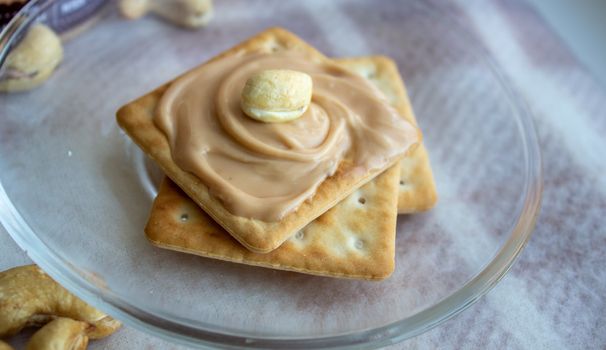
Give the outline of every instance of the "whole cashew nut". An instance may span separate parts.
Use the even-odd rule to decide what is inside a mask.
[[[86,331],[88,326],[86,323],[66,318],[57,318],[44,326],[33,335],[28,342],[25,349],[30,350],[55,349],[85,350],[88,344],[88,338]]]
[[[287,122],[300,117],[308,109],[312,95],[312,78],[306,73],[291,70],[281,69],[274,70],[265,70],[251,76],[246,82],[241,94],[241,107],[244,113],[255,120],[268,123]]]
[[[90,339],[97,339],[110,335],[122,325],[116,320],[87,304],[70,293],[47,275],[35,265],[29,265],[14,268],[0,273],[0,337],[10,336],[15,334],[25,327],[45,324],[59,317],[64,317],[83,322],[87,325],[86,333]]]
[[[212,0],[120,0],[119,5],[119,9],[123,16],[129,19],[137,19],[143,16],[149,12],[153,13],[180,26],[191,28],[197,28],[208,24],[213,14]]]
[[[51,74],[63,58],[63,50],[61,42],[58,36],[49,28],[42,24],[35,24],[29,30],[20,43],[7,56],[5,64],[6,70],[0,78],[0,91],[22,91],[31,89],[43,83]]]

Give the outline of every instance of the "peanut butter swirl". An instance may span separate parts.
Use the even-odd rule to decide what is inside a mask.
[[[348,161],[353,176],[362,176],[372,169],[382,168],[406,151],[412,145],[419,142],[418,130],[397,113],[388,103],[380,91],[363,78],[329,62],[315,62],[298,54],[285,53],[281,54],[252,54],[221,58],[192,71],[173,82],[162,97],[155,118],[155,124],[167,135],[173,159],[179,167],[197,176],[232,214],[267,221],[277,221],[294,210],[304,201],[312,197],[319,185],[329,176],[333,175],[343,161]],[[307,110],[299,119],[285,123],[262,123],[248,117],[241,111],[240,100],[242,88],[251,75],[265,69],[291,69],[309,74],[313,81],[312,101]]]

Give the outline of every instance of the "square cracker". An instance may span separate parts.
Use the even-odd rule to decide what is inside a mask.
[[[353,165],[343,162],[335,174],[324,181],[318,188],[312,200],[306,201],[294,212],[288,214],[278,222],[267,222],[233,215],[216,199],[210,195],[208,187],[194,175],[179,168],[172,159],[168,142],[164,134],[155,125],[153,121],[156,106],[170,82],[122,107],[117,111],[117,122],[146,153],[158,163],[165,173],[207,213],[245,247],[254,252],[265,253],[274,249],[310,222],[331,208],[358,188],[398,161],[398,158],[381,169],[374,169],[369,173],[361,175],[352,175],[347,171]],[[250,52],[261,52],[296,51],[306,54],[311,59],[320,61],[329,59],[294,35],[282,29],[274,28],[263,32],[218,56],[214,60],[230,55],[244,54]]]
[[[398,205],[398,213],[405,214],[428,210],[434,206],[437,200],[437,193],[427,151],[423,143],[413,151],[413,153],[401,160]],[[413,125],[418,126],[406,89],[395,62],[387,57],[379,56],[347,58],[333,60],[340,65],[363,76],[375,84],[386,96],[391,104]]]
[[[216,259],[264,267],[332,277],[378,280],[388,277],[394,270],[394,246],[395,242],[397,193],[399,169],[396,164],[357,190],[331,209],[310,223],[276,249],[266,254],[254,253],[242,246],[188,197],[180,188],[167,178],[163,182],[152,207],[151,214],[145,229],[146,236],[153,244],[159,247]]]

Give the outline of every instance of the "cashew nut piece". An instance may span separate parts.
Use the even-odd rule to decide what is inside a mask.
[[[1,340],[0,341],[0,350],[13,350],[13,349],[10,345],[6,343]]]
[[[49,28],[42,24],[35,24],[29,30],[20,43],[8,54],[5,64],[6,69],[4,73],[0,78],[0,91],[22,91],[31,89],[43,83],[51,74],[63,58],[63,50],[61,42],[58,36]]]
[[[35,265],[28,265],[14,268],[0,273],[0,337],[10,336],[15,334],[25,327],[45,324],[58,317],[64,317],[83,322],[87,325],[87,334],[90,339],[97,339],[110,335],[121,326],[120,322],[90,306],[67,291]]]
[[[85,350],[88,344],[88,337],[86,333],[88,325],[83,322],[77,321],[67,318],[57,318],[44,326],[31,337],[26,346],[25,350],[44,350],[48,349],[59,350]]]
[[[250,117],[259,121],[266,122],[284,122],[293,120],[301,116],[307,109],[310,103],[312,94],[312,80],[310,76],[301,72],[290,70],[265,70],[250,77],[247,81],[242,91],[241,98],[241,107],[244,113]]]
[[[119,5],[119,9],[123,16],[129,19],[137,19],[143,16],[149,12],[153,13],[180,26],[191,28],[197,28],[208,24],[213,14],[213,9],[212,0],[120,0]]]

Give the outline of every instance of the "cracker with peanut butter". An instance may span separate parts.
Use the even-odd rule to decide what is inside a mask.
[[[201,210],[170,180],[165,180],[154,203],[145,231],[151,243],[161,248],[238,263],[333,277],[378,280],[388,277],[393,271],[395,227],[395,198],[399,197],[399,209],[406,208],[407,212],[427,209],[436,201],[435,188],[425,149],[421,146],[411,155],[352,194],[333,208],[315,220],[272,252],[265,254],[252,253],[243,247]],[[340,64],[361,75],[375,84],[398,110],[412,122],[416,123],[401,80],[394,62],[386,57],[375,56],[335,60]],[[404,179],[406,186],[400,184]]]
[[[313,220],[334,206],[343,199],[392,165],[400,161],[405,153],[390,158],[379,166],[370,167],[364,171],[356,171],[359,167],[346,161],[339,163],[334,174],[322,181],[316,189],[312,198],[301,203],[296,209],[277,220],[269,221],[236,215],[226,208],[226,202],[229,198],[219,198],[213,194],[205,182],[191,172],[184,170],[175,163],[167,137],[154,121],[158,106],[164,95],[179,78],[122,107],[118,112],[118,123],[148,155],[156,161],[164,171],[188,196],[233,237],[249,250],[259,253],[266,253],[276,248]],[[292,34],[280,29],[270,29],[237,46],[207,63],[193,70],[202,70],[207,65],[220,60],[252,54],[277,54],[281,52],[298,53],[305,56],[308,61],[330,64],[330,60]],[[340,72],[338,67],[331,67],[329,71],[345,76],[345,72]],[[392,118],[389,123],[403,123]],[[409,147],[407,153],[411,153],[415,147]]]

